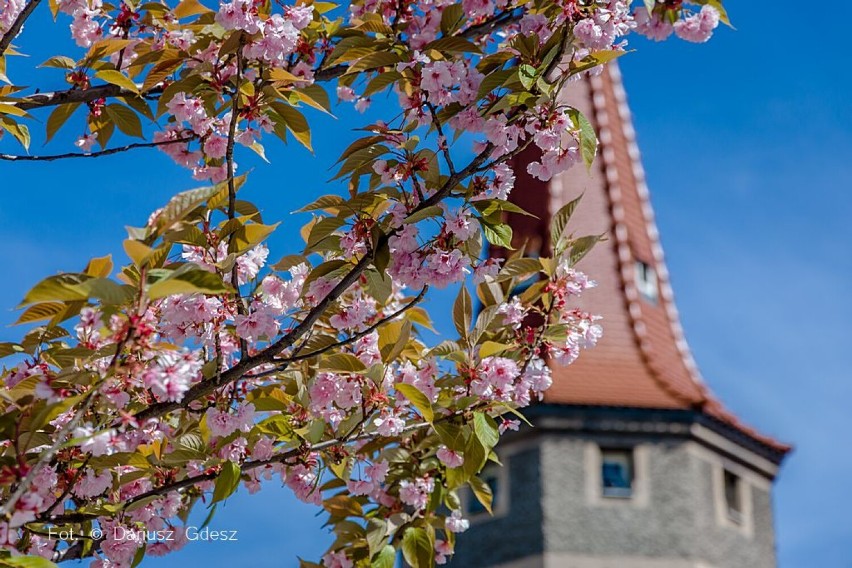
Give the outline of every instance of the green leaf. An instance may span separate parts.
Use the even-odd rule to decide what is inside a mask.
[[[419,527],[408,527],[403,535],[402,546],[403,555],[406,562],[413,568],[431,568],[434,563],[434,545],[430,533],[423,528]]]
[[[428,398],[418,389],[412,385],[404,383],[398,383],[395,387],[397,391],[404,395],[417,409],[421,414],[425,420],[431,423],[434,419],[434,412]]]
[[[495,421],[489,416],[482,412],[474,412],[474,431],[477,437],[480,441],[485,449],[489,451],[495,446],[499,440],[499,431]]]
[[[394,568],[396,561],[396,550],[390,545],[385,545],[376,557],[371,562],[371,568]]]
[[[537,69],[531,65],[524,64],[519,67],[519,75],[521,83],[525,89],[530,90],[534,84],[536,80],[537,73]]]
[[[113,268],[112,255],[107,255],[103,257],[97,257],[90,260],[87,265],[84,272],[89,275],[95,277],[104,278],[108,277]]]
[[[351,372],[357,372],[364,371],[367,367],[356,357],[349,353],[336,353],[331,355],[324,357],[321,364],[321,367],[330,371]]]
[[[123,247],[127,255],[131,260],[135,266],[140,268],[145,265],[155,252],[152,248],[137,240],[131,239],[126,239],[123,243]]]
[[[402,59],[400,55],[394,52],[382,51],[373,53],[361,58],[355,63],[350,65],[346,73],[348,75],[380,68],[385,67],[395,67]]]
[[[21,314],[14,325],[29,323],[46,319],[50,319],[60,312],[64,311],[66,304],[62,302],[45,302],[32,305]]]
[[[118,71],[114,70],[103,70],[96,73],[95,76],[106,82],[120,87],[138,94],[139,92],[137,87],[130,78]]]
[[[240,479],[240,469],[239,465],[231,461],[226,461],[222,466],[220,473],[215,482],[212,504],[226,499],[235,492],[239,485]]]
[[[372,518],[367,521],[367,526],[366,537],[371,556],[381,553],[387,545],[388,539],[387,533],[388,523],[385,519]]]
[[[227,187],[223,184],[217,184],[217,185],[190,190],[182,192],[174,196],[161,211],[157,217],[157,226],[161,229],[167,228],[185,217],[196,208],[204,202]],[[234,181],[241,180],[237,187],[244,182],[245,176],[241,176]]]
[[[572,241],[570,248],[570,263],[572,267],[577,263],[587,254],[588,254],[596,243],[603,240],[603,235],[592,235],[578,238]]]
[[[80,103],[71,103],[59,105],[52,111],[47,120],[46,127],[46,138],[45,142],[49,142],[51,139],[61,127],[70,117],[80,105]]]
[[[561,252],[559,244],[564,232],[566,226],[581,200],[584,194],[581,195],[561,207],[553,217],[551,224],[551,245],[557,252],[557,254]]]
[[[79,274],[60,274],[43,279],[27,293],[21,305],[26,305],[40,302],[63,301],[86,300],[89,296],[89,290],[86,284],[91,277]]]
[[[510,225],[503,223],[490,223],[484,219],[480,219],[480,223],[482,227],[484,236],[490,244],[512,250],[511,242],[513,233]]]
[[[362,96],[367,97],[383,90],[394,83],[402,77],[398,71],[386,71],[375,76],[367,85],[363,92]]]
[[[530,258],[518,258],[509,260],[506,264],[500,271],[497,280],[505,280],[511,278],[519,278],[524,279],[530,275],[538,273],[542,268],[541,263],[538,259]]]
[[[0,127],[7,131],[23,146],[25,150],[28,150],[30,142],[30,135],[28,127],[22,124],[19,124],[4,116],[0,116]]]
[[[443,210],[436,205],[432,205],[414,212],[405,218],[404,223],[407,224],[412,224],[431,217],[440,216],[443,214]]]
[[[466,337],[471,325],[473,309],[471,297],[465,286],[462,286],[454,303],[453,310],[453,321],[456,329],[461,337]]]
[[[0,358],[3,358],[13,354],[24,352],[24,348],[20,345],[16,343],[8,342],[0,342]]]
[[[575,109],[571,109],[567,112],[573,121],[578,127],[578,131],[581,153],[584,162],[587,168],[591,168],[593,162],[597,152],[598,140],[594,128],[588,119],[579,111]]]
[[[191,263],[187,263],[177,270],[151,284],[148,289],[148,296],[152,299],[160,298],[175,294],[190,294],[194,293],[209,294],[220,294],[230,291],[229,287],[224,283],[220,275],[203,269]]]
[[[433,41],[424,47],[423,50],[433,49],[447,53],[455,54],[460,53],[472,53],[481,54],[482,52],[480,48],[468,40],[457,36],[450,36],[448,37],[443,37]]]
[[[0,558],[0,568],[58,568],[56,564],[45,558],[38,556],[20,556],[16,557]]]
[[[490,341],[486,341],[480,346],[479,353],[479,357],[483,359],[496,354],[505,351],[513,346],[507,344]]]
[[[105,109],[111,119],[119,129],[125,134],[136,137],[143,138],[141,121],[135,111],[125,106],[114,103],[106,106]]]
[[[312,152],[310,127],[307,120],[301,112],[290,106],[284,103],[275,101],[270,104],[278,115],[279,115],[286,125],[288,130],[295,136],[297,140],[309,150]]]
[[[488,512],[492,513],[493,494],[489,485],[477,476],[473,476],[468,481],[474,495],[477,499]]]
[[[296,211],[297,212],[306,212],[319,210],[332,209],[336,212],[339,206],[345,203],[344,199],[338,195],[335,195],[323,195],[310,204]]]
[[[272,225],[267,225],[256,223],[244,225],[234,232],[229,252],[241,253],[257,245],[267,238],[277,227],[280,223]]]
[[[442,13],[441,24],[441,31],[445,36],[449,36],[461,26],[464,20],[464,12],[462,4],[457,2],[446,7]]]
[[[211,10],[203,5],[197,0],[181,0],[181,2],[174,8],[173,13],[176,18],[180,19],[194,15],[209,13]]]

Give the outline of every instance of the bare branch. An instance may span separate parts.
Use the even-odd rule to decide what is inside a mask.
[[[161,146],[190,141],[197,137],[193,135],[187,137],[171,140],[157,142],[143,143],[134,143],[124,146],[92,152],[78,153],[68,153],[53,155],[31,156],[27,156],[4,154],[0,154],[0,160],[13,161],[54,161],[63,159],[86,158],[93,158],[120,153],[135,149],[156,147]]]

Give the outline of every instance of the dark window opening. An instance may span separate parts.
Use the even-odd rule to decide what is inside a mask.
[[[742,482],[739,476],[727,470],[724,470],[724,486],[725,502],[727,511],[727,515],[729,519],[738,524],[742,522],[743,518],[742,497]]]
[[[630,498],[632,495],[634,479],[634,472],[633,453],[632,449],[601,449],[601,470],[602,496],[609,497]]]
[[[649,264],[638,260],[635,264],[635,284],[638,291],[645,300],[656,304],[658,297],[658,281],[656,273],[653,267]]]

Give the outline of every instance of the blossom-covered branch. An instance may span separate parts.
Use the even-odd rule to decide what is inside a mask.
[[[510,163],[521,151],[536,149],[526,173],[546,181],[574,166],[591,166],[598,146],[589,122],[562,94],[563,86],[624,54],[631,29],[658,39],[673,34],[690,41],[706,41],[726,15],[719,1],[631,3],[625,0],[485,0],[353,1],[344,6],[227,1],[111,5],[97,0],[60,0],[50,5],[61,25],[67,22],[78,51],[45,61],[72,86],[63,92],[33,93],[5,76],[5,55],[0,63],[0,133],[28,148],[32,121],[44,122],[44,142],[68,143],[59,133],[80,116],[75,143],[83,153],[7,158],[40,160],[105,155],[155,145],[202,185],[179,194],[128,233],[122,249],[130,262],[116,269],[110,257],[95,258],[80,272],[49,276],[26,294],[18,323],[32,326],[19,341],[0,343],[0,355],[9,362],[0,375],[0,500],[0,542],[4,549],[59,561],[93,556],[93,566],[129,568],[146,554],[164,554],[185,545],[182,525],[197,502],[219,503],[243,485],[253,494],[275,475],[302,500],[323,508],[338,538],[320,561],[325,568],[391,567],[400,548],[408,564],[418,568],[446,562],[466,525],[458,495],[467,486],[488,509],[491,491],[478,477],[503,432],[520,426],[511,416],[543,396],[551,382],[547,359],[570,364],[603,333],[597,317],[578,308],[578,297],[595,283],[575,267],[600,236],[575,237],[567,228],[575,201],[554,215],[549,249],[527,258],[506,222],[507,213],[525,213],[507,199],[517,175]],[[304,246],[270,263],[266,240],[276,228],[244,194],[255,189],[238,165],[246,149],[262,155],[271,137],[312,148],[311,113],[350,103],[362,111],[385,90],[397,95],[384,120],[366,125],[339,158],[330,192],[302,209]],[[458,287],[452,311],[454,338],[433,343],[423,331],[433,324],[422,303],[429,290]],[[19,0],[0,0],[0,34],[16,36],[26,8]],[[113,537],[117,528],[144,533],[169,527],[179,537],[166,543]],[[59,542],[47,537],[54,526],[73,527],[87,542]],[[488,254],[488,246],[513,252],[503,261]]]

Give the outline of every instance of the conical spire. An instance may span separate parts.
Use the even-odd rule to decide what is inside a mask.
[[[599,287],[586,292],[580,307],[603,316],[604,335],[596,348],[587,351],[570,367],[553,366],[554,382],[544,401],[551,404],[697,410],[731,428],[734,433],[749,438],[780,458],[790,448],[744,425],[715,399],[704,383],[690,353],[681,328],[650,202],[626,97],[617,65],[612,63],[599,75],[572,83],[563,94],[565,101],[585,114],[599,133],[600,153],[589,173],[581,165],[544,183],[526,174],[526,165],[537,157],[531,152],[519,155],[514,164],[517,180],[511,199],[540,218],[509,215],[517,245],[525,241],[534,249],[549,251],[549,217],[565,203],[583,194],[583,198],[571,221],[574,234],[606,234],[607,240],[598,244],[578,267],[597,281]]]

